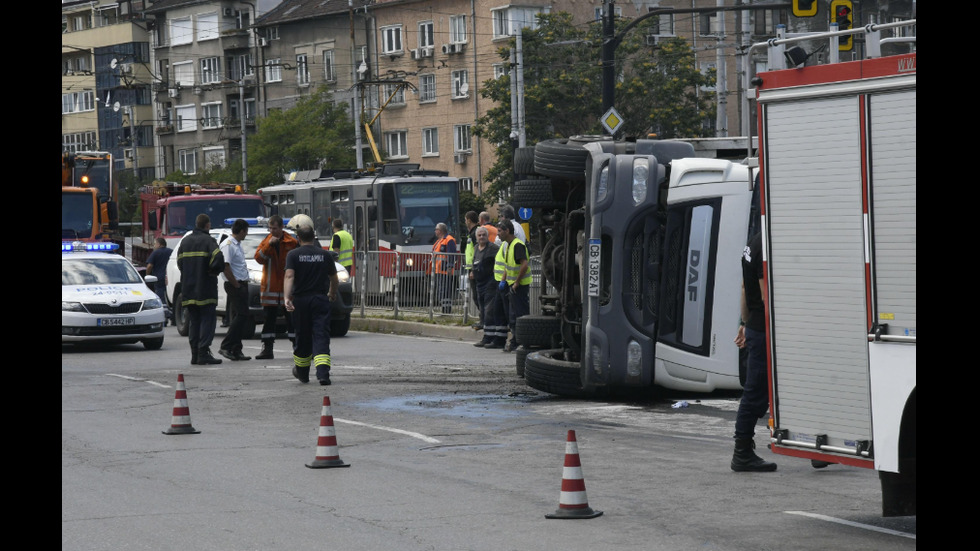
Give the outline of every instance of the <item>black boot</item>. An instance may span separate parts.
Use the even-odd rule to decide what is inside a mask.
[[[209,348],[202,348],[198,354],[198,365],[212,365],[221,364],[222,360],[214,357],[211,352]]]
[[[273,342],[263,342],[263,346],[262,350],[256,357],[256,359],[273,359]]]
[[[737,438],[735,441],[735,447],[733,457],[731,461],[731,470],[738,472],[771,472],[776,470],[777,466],[775,463],[766,461],[755,454],[754,449],[755,445],[753,439],[749,438]]]

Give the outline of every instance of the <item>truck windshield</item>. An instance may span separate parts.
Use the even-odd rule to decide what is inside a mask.
[[[455,215],[458,211],[454,183],[401,183],[396,186],[398,211],[399,220],[403,235],[412,235],[411,242],[416,243],[433,243],[435,238],[434,230],[436,224],[445,222],[452,232],[455,222]]]
[[[86,238],[92,235],[95,213],[93,197],[90,193],[63,192],[62,199],[62,239]]]
[[[203,197],[199,199],[191,199],[173,202],[169,205],[167,216],[168,235],[180,235],[194,228],[196,217],[202,213],[207,214],[210,218],[212,228],[231,227],[230,223],[225,223],[225,219],[248,218],[254,218],[265,215],[264,205],[258,197],[229,198],[213,198]]]

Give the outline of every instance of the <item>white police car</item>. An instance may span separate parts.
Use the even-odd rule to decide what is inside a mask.
[[[147,276],[145,283],[130,261],[123,256],[109,251],[119,247],[113,243],[63,243],[62,260],[62,344],[97,343],[142,343],[146,349],[155,350],[161,348],[164,341],[164,311],[160,298],[145,284],[156,282],[156,277]]]

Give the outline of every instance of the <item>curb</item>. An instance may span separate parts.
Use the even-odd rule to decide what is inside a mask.
[[[476,341],[482,336],[481,332],[475,331],[470,327],[452,326],[379,318],[362,318],[351,316],[350,330],[361,331],[442,338],[463,341]]]

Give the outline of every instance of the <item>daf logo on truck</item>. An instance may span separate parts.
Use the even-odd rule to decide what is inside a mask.
[[[696,284],[699,279],[700,250],[692,250],[690,253],[688,270],[689,274],[688,281],[688,299],[693,302],[698,301],[699,288]]]

